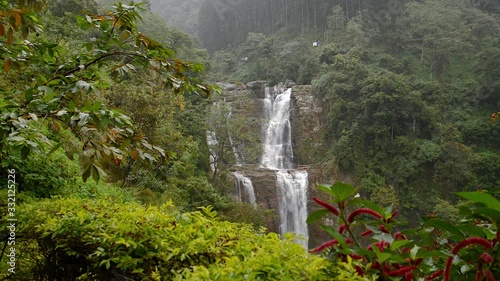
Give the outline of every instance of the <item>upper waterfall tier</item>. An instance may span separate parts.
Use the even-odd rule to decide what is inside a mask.
[[[293,155],[291,133],[291,127],[289,119],[290,111],[291,89],[284,90],[276,87],[274,88],[265,88],[264,111],[264,117],[269,120],[268,126],[264,133],[263,154],[261,164],[263,167],[271,169],[293,169]]]

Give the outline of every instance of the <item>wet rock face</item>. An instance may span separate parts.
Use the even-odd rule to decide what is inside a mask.
[[[294,154],[295,159],[299,165],[308,165],[318,163],[324,154],[325,148],[322,141],[321,129],[324,123],[323,109],[319,101],[314,98],[312,94],[312,87],[309,85],[297,85],[292,87],[292,109],[290,118],[292,126],[292,135]]]
[[[238,167],[238,172],[251,180],[255,193],[256,203],[260,208],[274,211],[266,219],[266,227],[269,231],[279,233],[280,229],[279,207],[278,193],[278,189],[276,181],[276,171],[261,168],[257,165],[246,165],[248,166]],[[308,213],[321,209],[312,199],[313,196],[326,201],[331,199],[323,192],[319,191],[316,187],[320,184],[331,184],[333,181],[332,177],[326,176],[321,169],[311,166],[299,166],[297,170],[304,170],[308,172],[309,181],[307,207]],[[336,225],[336,218],[332,216],[327,216],[326,218],[318,222],[308,225],[309,233],[309,248],[315,247],[332,238],[322,229],[320,225]]]
[[[260,160],[262,138],[261,134],[262,118],[262,110],[263,106],[262,101],[263,91],[257,90],[234,90],[230,91],[225,91],[223,94],[224,101],[230,104],[233,118],[236,118],[238,124],[241,124],[239,134],[245,135],[242,140],[238,134],[233,135],[234,140],[240,144],[238,148],[241,155],[244,160],[244,164],[257,164]],[[248,140],[252,138],[252,142]]]
[[[260,80],[256,81],[252,81],[247,83],[246,85],[247,89],[254,90],[258,90],[262,89],[266,86],[267,82],[268,81],[263,80]]]
[[[275,211],[271,215],[266,218],[266,226],[268,230],[274,232],[279,233],[279,220],[278,203],[276,183],[276,172],[266,169],[261,169],[257,166],[249,167],[248,166],[243,168],[244,170],[239,171],[251,180],[254,188],[256,203],[261,209],[271,210]]]

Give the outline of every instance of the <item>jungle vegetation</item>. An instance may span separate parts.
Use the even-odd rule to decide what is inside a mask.
[[[9,253],[7,225],[12,206],[6,195],[13,185],[7,181],[15,174],[16,258],[16,278],[23,280],[205,280],[349,280],[399,280],[416,267],[393,276],[370,271],[361,262],[352,260],[346,248],[333,250],[321,256],[308,254],[290,238],[283,239],[262,229],[268,212],[231,199],[233,184],[226,170],[211,172],[206,136],[212,123],[205,114],[214,109],[211,98],[219,94],[215,82],[243,84],[255,80],[266,80],[270,86],[287,81],[313,85],[314,94],[326,107],[323,141],[328,144],[315,162],[332,174],[352,174],[357,190],[376,204],[397,206],[404,221],[418,227],[427,214],[433,212],[451,224],[468,217],[467,226],[455,228],[427,222],[427,229],[446,232],[442,237],[453,243],[480,241],[493,260],[478,250],[467,251],[462,262],[477,254],[483,258],[464,278],[476,278],[469,273],[476,271],[483,280],[493,280],[486,270],[498,265],[498,211],[488,196],[456,196],[457,192],[482,191],[497,197],[500,180],[500,124],[497,120],[500,103],[500,4],[494,0],[365,0],[349,1],[189,0],[178,6],[173,0],[120,3],[111,1],[0,0],[0,145],[2,230],[0,237],[6,241],[2,251],[0,279],[14,278],[5,257]],[[394,265],[412,253],[368,253],[360,246],[355,252],[382,265],[387,259]],[[445,241],[434,255],[444,261],[435,266],[447,266],[451,249]],[[330,193],[336,203],[349,202],[352,198],[341,198],[331,186]],[[363,202],[365,208],[391,216],[373,203]],[[430,265],[419,271],[424,277],[440,271]],[[336,231],[327,230],[341,245],[346,246]],[[397,252],[407,242],[397,242],[390,251]],[[391,237],[400,225],[388,225]],[[488,240],[489,248],[483,240],[466,240],[472,236]],[[369,231],[380,226],[376,223],[367,223]],[[426,240],[430,234],[420,233],[420,239]],[[477,232],[477,223],[488,227]],[[374,234],[385,236],[381,227]],[[221,106],[220,118],[227,114]]]

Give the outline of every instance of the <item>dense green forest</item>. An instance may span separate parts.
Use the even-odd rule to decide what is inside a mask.
[[[106,0],[66,0],[28,1],[0,0],[0,57],[2,61],[0,84],[0,208],[2,212],[0,280],[425,280],[499,280],[500,249],[498,191],[500,176],[500,4],[495,0],[333,0],[223,0],[149,1],[125,4]],[[323,227],[334,239],[308,253],[289,236],[284,239],[262,228],[270,212],[232,199],[234,183],[227,169],[212,171],[206,133],[218,122],[225,125],[223,134],[241,134],[246,139],[256,138],[235,124],[227,124],[227,108],[212,106],[221,91],[215,83],[243,85],[253,80],[265,80],[269,86],[287,82],[312,85],[314,96],[325,108],[321,151],[316,151],[313,164],[332,175],[349,175],[356,189],[346,183],[320,188],[334,198],[330,203],[315,199],[324,209],[310,215],[311,223],[327,213],[339,216],[340,228]],[[352,198],[359,191],[368,201]],[[367,243],[368,230],[377,243]]]
[[[202,27],[218,29],[222,39],[212,42],[200,35],[200,39],[213,51],[210,75],[216,80],[246,83],[253,80],[267,80],[271,85],[289,81],[301,84],[312,84],[314,93],[327,107],[324,141],[329,144],[318,161],[333,173],[346,173],[355,175],[357,185],[368,195],[381,200],[380,193],[395,192],[398,198],[394,203],[411,214],[432,212],[435,207],[444,208],[454,201],[453,192],[466,190],[491,189],[498,187],[500,171],[500,157],[499,124],[493,120],[500,105],[499,76],[498,67],[499,59],[500,11],[497,1],[433,1],[268,1],[226,1],[234,3],[222,13],[229,18],[218,24],[211,21],[210,8],[202,9],[199,22],[208,21]],[[258,9],[282,11],[270,17]],[[234,18],[249,30],[234,31],[240,25],[230,21]],[[214,5],[220,1],[206,1],[205,5]],[[239,46],[241,36],[247,37]],[[320,46],[314,47],[312,42],[318,42]]]

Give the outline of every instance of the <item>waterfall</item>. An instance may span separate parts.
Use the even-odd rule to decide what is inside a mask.
[[[215,171],[216,169],[216,160],[217,156],[215,150],[212,149],[212,147],[218,144],[217,138],[215,132],[209,131],[207,131],[207,144],[209,148],[210,152],[210,166],[212,171]]]
[[[215,121],[209,119],[209,124],[212,124],[217,132],[209,130],[206,132],[207,136],[207,144],[210,151],[210,157],[211,169],[215,172],[217,163],[218,157],[224,157],[224,155],[217,155],[217,151],[213,148],[219,145],[219,138],[221,141],[221,143],[225,143],[224,139],[229,139],[229,144],[233,152],[234,156],[235,166],[241,166],[244,158],[235,141],[229,130],[231,126],[230,122],[232,117],[232,109],[229,103],[226,103],[225,98],[223,103],[214,101],[212,111],[209,116],[209,118],[215,117]],[[225,124],[216,124],[221,121],[220,116],[217,116],[217,114],[222,114]],[[222,133],[218,137],[217,133]]]
[[[298,235],[302,235],[307,239],[308,237],[308,231],[306,222],[307,218],[307,197],[308,175],[306,171],[293,171],[281,170],[276,172],[277,178],[278,196],[280,220],[280,233],[292,232]],[[306,248],[307,248],[307,240],[296,240]]]
[[[302,235],[307,240],[295,240],[306,248],[308,243],[308,230],[306,222],[307,216],[307,200],[308,178],[307,172],[292,170],[294,168],[292,144],[291,139],[291,125],[289,119],[290,113],[291,89],[283,90],[276,87],[272,89],[265,87],[264,111],[264,115],[269,121],[264,131],[263,153],[262,157],[261,166],[276,171],[278,195],[278,205],[280,217],[280,234],[283,235],[288,232],[292,232],[298,235]]]
[[[253,205],[256,206],[256,199],[253,186],[251,180],[243,175],[237,172],[233,172],[233,174],[236,178],[236,195],[239,201],[242,202],[244,197],[248,201],[246,202]],[[243,194],[242,192],[244,192],[244,196]]]
[[[284,92],[278,88],[272,89],[265,87],[264,112],[265,118],[270,119],[264,136],[263,153],[261,164],[263,167],[271,169],[291,169],[293,164],[293,155],[291,139],[291,127],[289,119],[291,89],[288,89]]]

